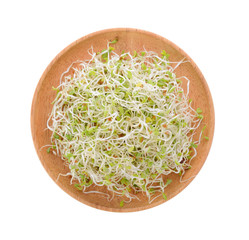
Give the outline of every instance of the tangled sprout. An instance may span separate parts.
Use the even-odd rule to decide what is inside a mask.
[[[201,109],[194,110],[188,97],[189,87],[189,80],[185,77],[177,78],[174,72],[174,68],[170,65],[168,54],[163,50],[160,57],[156,52],[149,51],[117,54],[112,46],[115,41],[107,44],[107,49],[99,53],[89,52],[92,58],[88,61],[78,61],[78,66],[74,68],[72,66],[62,75],[60,85],[56,88],[57,94],[53,104],[52,112],[48,120],[48,127],[52,132],[51,140],[52,144],[48,151],[52,151],[63,159],[70,169],[69,173],[77,188],[87,193],[89,187],[93,184],[97,186],[104,186],[115,196],[123,196],[126,202],[136,198],[136,194],[141,192],[147,196],[150,203],[157,197],[162,196],[166,199],[165,189],[171,180],[162,176],[172,173],[183,175],[186,170],[191,167],[190,162],[196,155],[196,148],[200,141],[193,141],[193,137],[203,117]],[[182,90],[182,80],[187,82],[187,91]],[[69,70],[73,69],[73,73],[69,75]]]

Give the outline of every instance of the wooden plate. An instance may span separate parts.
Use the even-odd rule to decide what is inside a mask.
[[[205,117],[199,129],[199,132],[205,124],[206,126],[205,135],[209,137],[209,140],[203,140],[197,149],[198,155],[191,161],[192,168],[186,172],[183,178],[184,182],[180,182],[180,176],[173,174],[169,177],[174,181],[165,189],[168,199],[172,198],[182,191],[193,179],[197,175],[204,163],[208,155],[212,142],[214,130],[214,109],[211,95],[207,84],[202,74],[194,62],[184,51],[168,40],[153,33],[141,30],[125,28],[109,29],[90,34],[74,42],[60,52],[48,66],[44,72],[37,86],[33,99],[31,113],[31,129],[35,148],[42,164],[52,179],[67,193],[81,202],[88,205],[99,209],[116,212],[129,212],[142,210],[154,207],[165,202],[162,197],[158,197],[155,201],[149,204],[145,196],[140,195],[141,201],[134,200],[120,208],[120,198],[115,198],[111,201],[107,201],[106,198],[99,194],[87,194],[83,193],[70,184],[70,177],[61,177],[57,180],[59,173],[67,173],[69,170],[60,158],[52,154],[48,154],[43,146],[50,143],[51,131],[45,130],[48,117],[52,107],[51,103],[55,97],[55,91],[52,91],[52,86],[58,86],[61,74],[69,67],[71,63],[77,60],[85,60],[89,59],[88,51],[92,46],[95,52],[100,51],[105,48],[108,41],[118,38],[118,42],[115,45],[115,51],[121,53],[122,50],[127,51],[142,51],[143,49],[150,50],[160,53],[163,49],[170,54],[170,61],[180,61],[185,57],[190,62],[182,64],[178,67],[176,72],[177,76],[187,76],[190,80],[190,98],[193,99],[193,106],[201,108]],[[99,188],[93,187],[97,190]]]

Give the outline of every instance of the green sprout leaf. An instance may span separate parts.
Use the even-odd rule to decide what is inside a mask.
[[[159,79],[157,83],[158,86],[160,87],[167,86],[167,85],[169,82],[170,81],[163,78],[161,79]]]
[[[163,191],[162,195],[165,200],[166,201],[167,201],[167,197],[165,193]]]
[[[168,60],[169,56],[169,54],[167,54],[165,50],[162,50],[161,55]]]
[[[57,91],[57,95],[60,91],[59,88],[56,88],[52,86],[52,90]]]
[[[152,122],[152,119],[149,117],[146,118],[146,123]]]
[[[196,144],[192,142],[191,145],[193,148],[197,148],[197,145]]]
[[[114,40],[110,42],[110,44],[114,44],[118,42],[118,39],[117,38],[115,39]]]
[[[173,79],[171,78],[173,78],[172,72],[168,71],[165,73],[168,74],[169,78]]]
[[[141,67],[144,71],[145,70],[147,69],[147,66],[143,63],[142,62]]]
[[[73,138],[73,136],[68,134],[66,136],[67,140],[71,141]]]
[[[128,186],[130,183],[130,181],[125,178],[122,178],[121,183],[124,185]]]
[[[60,138],[58,134],[54,133],[54,135],[53,135],[55,139],[59,139]]]
[[[132,73],[129,71],[127,71],[127,76],[130,80],[132,77]]]
[[[204,132],[204,130],[205,130],[207,126],[205,125],[202,129],[201,131]]]
[[[168,91],[170,93],[172,93],[175,89],[175,87],[171,87]]]
[[[134,146],[133,146],[129,148],[128,151],[128,152],[132,152],[134,150]]]
[[[78,184],[74,184],[75,188],[79,189],[77,190],[82,190],[84,188]]]
[[[118,109],[121,115],[125,114],[124,113],[124,111],[123,107],[118,107]]]
[[[169,185],[171,182],[172,184],[172,180],[171,179],[167,179],[165,186],[165,187]]]
[[[199,108],[198,107],[196,111],[198,114],[202,113],[202,110]]]

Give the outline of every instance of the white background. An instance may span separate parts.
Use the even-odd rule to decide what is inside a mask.
[[[1,83],[0,102],[1,149],[0,182],[1,186],[0,209],[0,239],[152,239],[249,239],[248,225],[249,207],[249,182],[248,178],[249,162],[249,125],[248,102],[249,79],[248,75],[249,63],[249,38],[248,34],[249,17],[247,1],[176,1],[145,1],[128,0],[122,1],[61,1],[31,1],[24,0],[20,1],[0,1],[0,65],[1,69],[0,78]],[[98,30],[116,27],[129,27],[148,30],[171,40],[189,54],[199,67],[207,80],[213,97],[216,115],[216,124],[214,140],[208,159],[197,177],[184,191],[168,202],[152,209],[134,213],[114,213],[102,211],[86,206],[67,195],[52,181],[43,168],[36,154],[31,137],[30,124],[30,113],[33,94],[40,77],[48,64],[62,49],[80,37]]]

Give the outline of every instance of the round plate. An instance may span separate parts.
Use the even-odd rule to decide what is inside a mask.
[[[140,201],[134,200],[120,208],[120,197],[114,197],[113,201],[108,201],[103,195],[94,193],[86,194],[76,189],[70,182],[71,178],[61,176],[58,178],[59,173],[66,174],[69,170],[59,156],[47,153],[45,148],[41,148],[50,143],[51,132],[46,128],[47,120],[52,108],[51,102],[54,100],[56,92],[52,90],[52,86],[58,86],[61,74],[76,60],[85,60],[89,59],[88,51],[92,46],[96,53],[106,48],[107,42],[112,40],[118,38],[118,42],[115,45],[115,51],[119,53],[123,50],[133,52],[135,50],[138,52],[143,51],[144,47],[147,51],[156,51],[159,55],[163,49],[170,54],[169,60],[174,62],[182,60],[184,58],[190,61],[180,65],[176,71],[176,76],[187,76],[190,80],[190,97],[193,101],[193,108],[200,107],[203,111],[204,119],[198,130],[200,132],[204,125],[206,125],[205,135],[209,137],[209,140],[203,139],[197,149],[198,154],[191,162],[192,168],[187,170],[180,183],[180,176],[172,173],[169,178],[173,180],[171,184],[166,188],[167,200],[171,199],[183,190],[194,178],[198,173],[203,165],[208,155],[212,142],[214,130],[214,109],[211,95],[207,84],[202,74],[194,62],[184,51],[168,40],[153,33],[141,30],[125,28],[118,29],[109,29],[96,32],[88,35],[78,40],[71,44],[58,54],[48,66],[42,76],[37,86],[33,99],[31,113],[31,129],[35,148],[42,164],[52,179],[67,193],[76,199],[83,203],[96,208],[109,211],[120,212],[129,212],[142,210],[154,207],[165,202],[163,198],[159,197],[149,204],[147,198],[141,194],[139,195]],[[91,190],[98,190],[97,185]],[[198,137],[198,131],[196,136]]]

